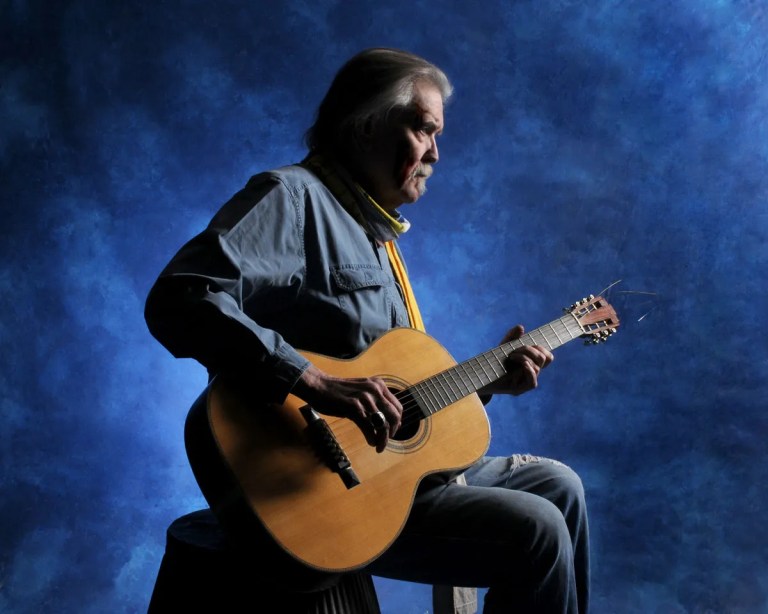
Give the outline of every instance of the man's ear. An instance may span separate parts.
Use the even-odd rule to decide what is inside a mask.
[[[370,151],[376,131],[376,123],[373,117],[368,117],[362,125],[356,136],[356,143],[360,151]]]
[[[374,125],[374,121],[373,117],[368,117],[363,125],[362,130],[362,134],[367,137],[372,137],[375,130]]]

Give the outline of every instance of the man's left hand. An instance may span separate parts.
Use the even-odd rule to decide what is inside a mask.
[[[549,365],[554,358],[553,353],[541,346],[524,346],[513,351],[507,358],[505,364],[508,373],[499,380],[485,387],[478,392],[481,396],[499,393],[504,394],[511,394],[517,396],[536,388],[541,370]],[[520,338],[524,333],[523,326],[517,325],[509,331],[502,341],[502,344]]]

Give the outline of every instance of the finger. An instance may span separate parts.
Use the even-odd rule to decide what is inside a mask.
[[[513,351],[507,358],[508,363],[515,363],[521,366],[529,363],[539,369],[540,369],[539,363],[540,355],[531,347],[526,347]]]
[[[365,437],[368,444],[373,447],[378,447],[378,436],[370,415],[363,410],[354,414],[354,416],[350,416],[360,429]]]
[[[547,366],[554,360],[554,356],[551,351],[546,348],[542,346],[533,346],[533,348],[537,353],[540,359],[538,362],[539,366],[543,368]]]
[[[525,330],[522,325],[518,324],[509,330],[503,338],[502,343],[505,343],[514,340],[518,339],[524,334]]]
[[[540,373],[541,369],[539,366],[534,363],[530,362],[525,362],[526,371],[529,375],[528,380],[529,385],[531,389],[536,388],[538,384],[538,377]]]
[[[523,355],[528,359],[532,361],[541,368],[548,366],[554,358],[551,352],[542,346],[526,346],[515,351],[518,354]]]
[[[361,418],[356,416],[355,421],[363,433],[368,444],[375,448],[379,453],[385,448],[388,440],[388,431],[389,433],[388,423],[383,413],[376,411]],[[381,418],[375,417],[380,414]]]
[[[510,364],[508,367],[509,373],[516,372],[514,379],[516,382],[515,388],[516,390],[515,394],[521,394],[537,386],[537,381],[541,368],[534,359],[528,352],[517,351],[509,355],[508,360]]]
[[[519,395],[536,388],[538,384],[538,368],[530,361],[527,360],[521,363],[522,371],[522,381],[518,387],[516,394]]]
[[[382,452],[386,447],[389,437],[389,424],[385,415],[381,412],[378,412],[374,415],[379,415],[383,416],[380,422],[377,422],[372,425],[374,430],[375,444],[377,452]]]
[[[383,401],[384,401],[380,406],[380,410],[386,415],[389,425],[389,432],[390,436],[395,436],[394,435],[400,427],[402,423],[403,408],[400,402],[394,394],[387,388]]]
[[[392,396],[382,379],[376,378],[372,378],[369,383],[373,385],[373,389],[367,399],[367,421],[373,431],[373,444],[376,448],[377,452],[382,452],[386,447],[389,437],[390,430],[392,422],[398,422],[399,416],[391,404],[387,399],[387,395]]]
[[[375,410],[383,413],[387,421],[389,435],[392,437],[399,428],[401,424],[403,408],[401,404],[393,392],[387,386],[383,379],[377,378],[371,378],[376,388],[377,397],[375,400],[376,406]]]
[[[359,381],[365,385],[365,389],[355,391],[357,397],[350,399],[352,402],[353,410],[348,416],[356,422],[363,433],[368,444],[378,449],[380,445],[380,434],[381,428],[376,428],[376,424],[375,415],[381,413],[378,409],[379,399],[375,386],[371,387],[369,383],[364,380]],[[382,414],[383,418],[383,426],[386,426],[386,416]]]

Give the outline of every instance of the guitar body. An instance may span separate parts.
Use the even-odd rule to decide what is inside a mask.
[[[244,384],[218,377],[191,409],[187,424],[187,449],[190,462],[205,496],[214,511],[224,510],[234,502],[244,504],[277,544],[296,559],[317,570],[342,571],[362,567],[382,554],[400,533],[407,518],[420,480],[433,472],[464,469],[483,456],[490,442],[490,428],[484,408],[476,393],[450,404],[445,410],[420,420],[414,428],[390,442],[382,453],[376,453],[352,420],[323,416],[361,482],[350,488],[318,456],[309,441],[306,421],[300,410],[306,403],[290,394],[283,406],[262,406],[239,391]],[[379,376],[394,390],[401,390],[457,364],[440,344],[424,333],[406,328],[389,331],[355,359],[341,360],[310,353],[302,353],[317,367],[334,376],[347,378]]]

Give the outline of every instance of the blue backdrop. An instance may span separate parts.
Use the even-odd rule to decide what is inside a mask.
[[[383,45],[412,49],[441,65],[456,83],[435,175],[426,198],[403,210],[414,226],[402,243],[429,330],[460,359],[488,348],[516,321],[534,327],[557,316],[561,306],[621,278],[623,290],[656,292],[651,304],[638,294],[624,313],[625,328],[604,347],[564,347],[534,394],[492,402],[493,452],[528,451],[558,457],[580,471],[589,494],[594,552],[594,611],[599,613],[768,612],[768,536],[763,513],[768,501],[765,265],[768,228],[768,20],[763,0],[609,0],[321,2],[80,1],[0,1],[0,128],[2,412],[0,435],[0,610],[7,612],[139,612],[145,610],[163,550],[165,528],[175,517],[204,506],[183,451],[182,427],[187,408],[206,381],[201,366],[172,358],[146,331],[142,315],[145,294],[166,261],[252,173],[301,159],[301,138],[333,74],[345,59],[365,47]],[[422,614],[430,608],[428,588],[418,585],[378,582],[384,614]]]

